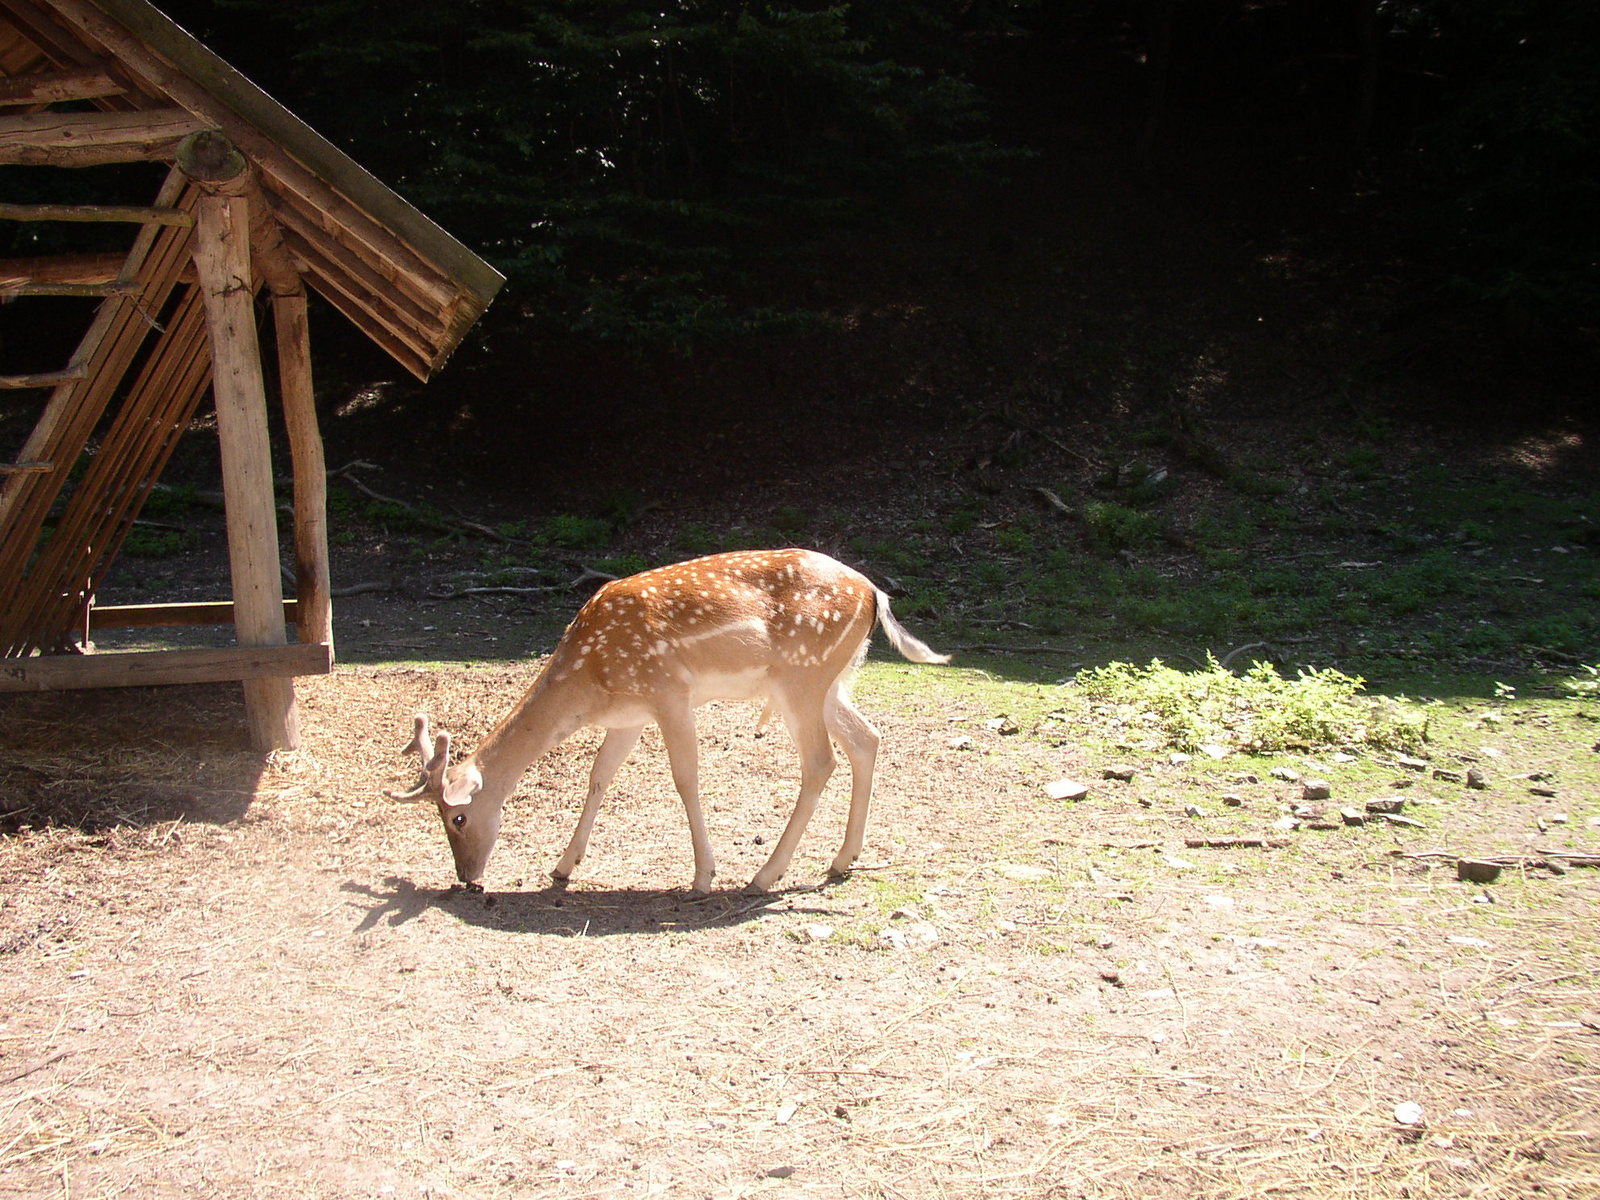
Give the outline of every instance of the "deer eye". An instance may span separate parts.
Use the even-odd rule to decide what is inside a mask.
[[[463,813],[457,813],[451,820],[451,824],[458,829],[462,828],[466,822],[466,815]]]

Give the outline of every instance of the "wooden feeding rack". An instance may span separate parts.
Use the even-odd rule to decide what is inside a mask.
[[[137,161],[170,164],[150,204],[36,205],[0,202],[2,220],[126,223],[135,229],[127,251],[0,261],[0,303],[35,296],[86,296],[100,302],[75,352],[60,370],[0,376],[0,387],[46,393],[32,434],[0,471],[0,691],[243,680],[251,741],[261,749],[295,746],[299,738],[292,677],[331,670],[333,651],[323,454],[314,405],[306,304],[309,285],[423,381],[439,368],[499,289],[501,276],[143,0],[0,0],[0,185],[6,164],[70,168]],[[220,603],[95,607],[94,593],[207,389],[215,397],[233,597]],[[296,597],[283,595],[256,307],[263,290],[271,310],[280,394],[292,456]],[[185,624],[233,622],[238,645],[223,649],[88,654],[89,626]],[[64,100],[80,111],[52,111]]]

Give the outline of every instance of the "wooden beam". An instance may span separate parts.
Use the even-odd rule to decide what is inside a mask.
[[[58,371],[23,375],[0,376],[0,390],[14,390],[36,388],[53,388],[65,383],[81,380],[85,375],[85,367],[77,366]]]
[[[97,298],[138,295],[142,290],[142,285],[136,282],[123,283],[114,282],[102,284],[45,283],[27,283],[7,285],[0,285],[0,301],[26,296],[43,296]]]
[[[84,253],[20,258],[0,259],[0,288],[21,284],[38,283],[81,284],[107,284],[117,280],[126,258],[126,253]]]
[[[281,395],[293,464],[294,486],[293,506],[298,608],[297,632],[301,641],[333,644],[331,589],[326,510],[327,487],[325,457],[315,408],[306,296],[302,293],[273,296],[273,308]]]
[[[127,88],[103,69],[86,69],[52,71],[0,77],[0,106],[47,104],[55,102],[126,95]]]
[[[281,646],[175,650],[77,655],[54,655],[0,660],[0,693],[243,681],[273,680],[292,688],[292,677],[332,672],[331,648],[325,645],[295,644]]]
[[[32,461],[34,462],[0,463],[0,475],[25,474],[46,474],[54,471],[54,463]]]
[[[126,112],[77,112],[0,116],[0,164],[70,167],[92,166],[111,163],[171,159],[183,138],[207,127],[207,122],[180,108]]]
[[[89,611],[89,629],[108,628],[183,627],[234,623],[235,618],[233,601],[210,601],[106,606],[93,606]],[[293,624],[297,619],[297,601],[287,598],[284,602],[284,620]]]
[[[0,203],[0,219],[24,221],[113,222],[191,227],[196,222],[193,214],[183,209],[159,206],[32,204]]]
[[[249,244],[250,206],[242,196],[202,195],[197,204],[193,256],[201,284],[212,351],[213,385],[221,453],[237,638],[242,646],[282,646],[286,639],[265,393],[255,327]],[[292,683],[283,678],[245,680],[246,716],[253,744],[259,749],[295,748],[299,742],[299,724]]]

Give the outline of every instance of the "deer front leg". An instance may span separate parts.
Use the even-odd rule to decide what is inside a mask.
[[[638,742],[643,726],[608,729],[592,764],[588,791],[577,827],[564,853],[551,873],[553,880],[564,883],[584,856],[600,804],[616,773]]]
[[[675,785],[683,801],[690,829],[694,856],[694,877],[691,890],[697,896],[709,895],[715,871],[714,858],[700,801],[698,783],[698,753],[696,729],[692,712],[685,701],[682,705],[661,711],[656,714],[668,755]]]

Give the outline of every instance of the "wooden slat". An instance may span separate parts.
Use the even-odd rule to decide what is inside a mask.
[[[181,209],[157,206],[30,204],[0,203],[0,219],[24,221],[101,222],[147,224],[193,227],[194,221],[192,213]]]
[[[0,78],[0,105],[22,105],[45,104],[61,101],[101,98],[126,94],[127,88],[105,70],[90,68],[73,70],[40,72]]]
[[[217,648],[74,655],[55,655],[0,660],[0,693],[225,682],[236,680],[284,679],[332,672],[331,648],[325,644],[296,643],[279,646]]]
[[[101,415],[152,328],[139,307],[123,298],[103,301],[73,360],[86,368],[86,380],[58,385],[18,456],[23,461],[76,462]],[[60,493],[66,478],[65,470],[46,475],[9,475],[0,486],[0,656],[25,655],[38,644],[18,640],[22,596],[59,593],[62,588],[81,586],[81,576],[47,579],[30,569],[49,510]],[[159,312],[188,261],[189,230],[147,226],[135,237],[123,278],[139,278],[149,283],[144,303]],[[157,199],[158,207],[181,204],[187,184],[181,175],[171,171]]]
[[[59,646],[65,631],[83,628],[83,610],[106,574],[154,482],[190,422],[209,373],[203,311],[198,295],[192,290],[180,302],[101,441],[99,452],[92,457],[31,569],[28,582],[7,618],[15,645],[31,648]]]
[[[24,375],[0,376],[0,390],[7,389],[53,388],[65,383],[81,380],[85,375],[85,367],[78,366],[59,371]]]
[[[18,462],[16,463],[0,463],[0,473],[5,475],[14,474],[48,473],[54,470],[54,464],[46,462]]]
[[[232,601],[93,606],[89,611],[89,629],[94,630],[108,628],[179,627],[230,624],[234,622],[234,606]],[[286,622],[297,623],[297,600],[287,598],[284,602],[284,618]]]

